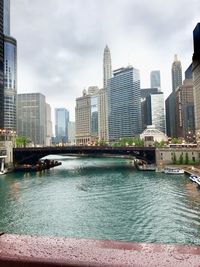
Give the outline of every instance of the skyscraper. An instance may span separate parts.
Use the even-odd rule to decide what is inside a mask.
[[[128,68],[121,68],[114,71],[114,77],[109,80],[107,89],[108,97],[108,115],[109,139],[110,141],[117,140],[123,137],[132,137],[137,135],[141,133],[141,113],[140,90],[140,80],[139,71],[131,66],[126,67]]]
[[[146,105],[147,121],[147,125],[155,125],[155,128],[160,131],[164,133],[165,133],[166,129],[165,122],[164,101],[164,97],[163,92],[156,92],[158,93],[153,93],[148,95],[146,99]]]
[[[177,55],[175,55],[174,58],[174,62],[172,64],[172,91],[175,91],[178,86],[182,85],[182,68],[181,63],[178,59]]]
[[[91,90],[91,87],[88,87],[88,92],[85,90],[83,90],[83,96],[76,99],[75,116],[76,139],[76,144],[79,145],[87,145],[94,144],[97,140],[98,142],[98,128],[99,130],[98,123],[98,97],[99,90]]]
[[[193,75],[194,97],[194,101],[195,119],[195,130],[197,143],[200,144],[200,23],[198,23],[195,28],[193,32],[194,53],[193,56],[193,67],[192,71]]]
[[[156,71],[151,71],[150,75],[151,87],[152,88],[158,88],[159,91],[161,87],[160,76],[160,71],[158,70],[154,70]]]
[[[4,31],[3,27],[4,23],[3,24],[4,16],[4,0],[0,0],[0,129],[3,129],[4,127],[4,34],[3,36]]]
[[[10,0],[4,0],[4,25],[3,23],[4,27],[4,35],[10,36]]]
[[[17,85],[17,44],[16,40],[12,37],[10,35],[10,0],[4,0],[4,128],[5,130],[16,131],[16,105]]]
[[[55,111],[55,137],[56,143],[59,143],[64,142],[64,143],[68,142],[68,131],[69,115],[69,111],[67,109],[63,108],[56,108]]]
[[[106,46],[104,50],[103,63],[103,88],[106,89],[107,87],[108,78],[109,80],[112,76],[112,69],[111,56],[110,51],[107,45]]]
[[[42,146],[46,145],[46,107],[45,96],[39,93],[29,93],[27,94],[18,94],[17,101],[17,115],[18,113],[17,122],[17,132],[18,136],[25,136],[30,139],[33,145],[38,146]]]

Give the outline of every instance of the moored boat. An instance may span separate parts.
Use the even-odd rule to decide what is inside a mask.
[[[196,182],[196,181],[198,177],[197,175],[193,175],[193,174],[189,176],[189,178],[192,182]]]
[[[169,174],[184,174],[184,170],[179,168],[170,167],[166,167],[165,169],[164,167],[164,173]]]

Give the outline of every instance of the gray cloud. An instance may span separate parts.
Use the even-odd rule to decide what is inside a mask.
[[[104,46],[107,42],[111,50],[114,68],[130,63],[141,69],[142,86],[149,86],[149,71],[155,68],[161,68],[163,90],[167,95],[171,89],[170,69],[174,53],[179,54],[185,69],[190,62],[192,55],[192,31],[197,22],[200,5],[199,1],[195,0],[188,1],[184,0],[173,1],[147,0],[73,0],[12,0],[11,5],[11,32],[18,42],[18,92],[26,92],[39,91],[46,95],[48,101],[53,107],[64,106],[70,110],[73,118],[75,98],[81,95],[82,89],[91,85],[97,85],[102,86],[102,59]]]

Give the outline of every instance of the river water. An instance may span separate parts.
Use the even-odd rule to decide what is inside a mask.
[[[73,158],[60,156],[56,158],[62,161],[62,166],[40,173],[12,173],[0,176],[0,231],[9,233],[43,235],[97,239],[120,240],[143,242],[176,243],[200,245],[200,190],[189,179],[187,175],[169,175],[152,172],[140,172],[133,169],[130,160],[111,158]]]

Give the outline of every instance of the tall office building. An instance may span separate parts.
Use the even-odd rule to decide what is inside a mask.
[[[182,86],[177,87],[177,88],[175,92],[176,112],[175,111],[176,125],[176,132],[178,137],[181,137],[190,142],[194,141],[195,127],[194,106],[193,86],[193,82],[192,79],[185,79]]]
[[[146,99],[146,124],[149,125],[155,125],[155,128],[160,131],[164,133],[166,132],[165,118],[164,101],[164,96],[163,92],[156,92],[158,93],[153,93],[148,95]]]
[[[177,55],[175,55],[174,58],[174,62],[172,64],[172,70],[171,68],[172,74],[172,91],[175,91],[178,86],[182,85],[182,68],[181,63],[178,59]]]
[[[31,143],[35,146],[42,146],[46,145],[46,107],[45,96],[39,93],[31,93],[27,94],[18,94],[17,99],[17,135],[20,136],[25,136],[30,139]]]
[[[4,0],[4,22],[3,27],[4,25],[4,35],[9,36],[10,36],[10,0]]]
[[[148,124],[147,117],[147,107],[146,102],[147,104],[146,100],[147,96],[151,94],[158,93],[159,91],[159,89],[157,88],[145,88],[140,90],[141,96],[141,110],[142,126],[142,130],[145,130],[146,129]]]
[[[173,91],[167,98],[165,101],[166,117],[166,132],[168,137],[173,137],[171,138],[177,137],[176,128],[176,119],[175,115],[176,109],[175,95],[175,91]]]
[[[193,75],[194,97],[194,101],[195,119],[195,130],[197,143],[200,144],[200,23],[198,23],[195,28],[193,32],[193,42],[194,46],[193,63],[193,67],[192,71]]]
[[[69,115],[69,111],[67,109],[63,108],[56,108],[55,111],[55,139],[56,143],[67,143],[68,141],[68,131]]]
[[[110,50],[106,44],[105,50],[104,48],[103,63],[103,88],[106,89],[107,87],[108,78],[109,80],[112,76],[112,66]]]
[[[17,85],[17,44],[16,40],[12,37],[10,35],[10,0],[4,0],[4,129],[8,131],[16,131],[16,105]]]
[[[137,135],[141,133],[141,113],[140,90],[140,80],[139,71],[131,66],[126,67],[128,68],[121,68],[114,71],[114,77],[109,80],[107,89],[108,99],[108,125],[109,141],[113,141],[123,137],[132,137]]]
[[[46,144],[44,145],[49,146],[51,145],[52,135],[53,137],[52,124],[51,111],[51,107],[47,102],[46,105]]]
[[[69,145],[75,145],[76,140],[75,139],[75,122],[69,121],[68,126],[68,141]]]
[[[4,127],[4,27],[3,29],[4,21],[4,0],[0,0],[0,129],[3,129]]]
[[[98,128],[99,140],[102,141],[108,141],[108,120],[106,114],[107,116],[107,102],[106,89],[103,88],[99,90],[98,97]]]
[[[16,106],[17,86],[17,47],[16,40],[13,38],[8,36],[4,36],[4,129],[16,131]]]
[[[154,71],[151,71],[150,75],[151,87],[152,88],[158,88],[159,91],[161,87],[160,76],[160,71],[158,70]]]
[[[88,92],[84,89],[82,97],[76,98],[75,117],[76,139],[76,144],[79,145],[89,145],[93,144],[98,141],[98,91],[94,91],[92,92],[89,87]]]

